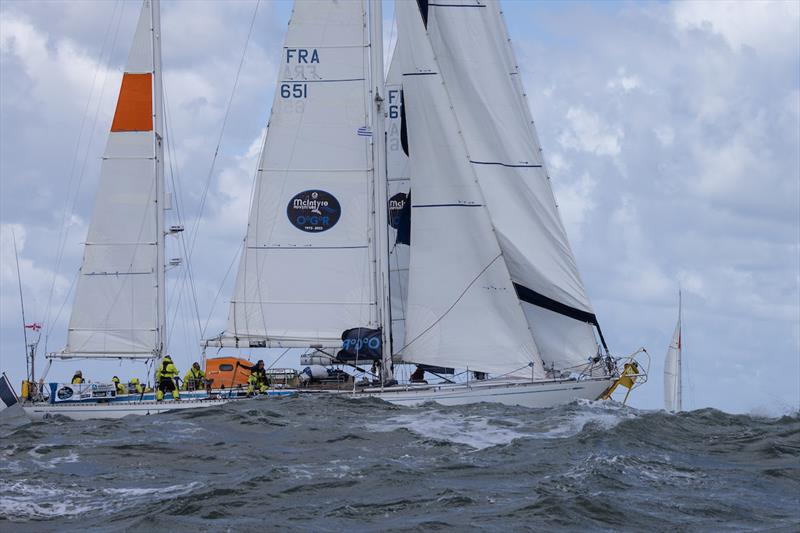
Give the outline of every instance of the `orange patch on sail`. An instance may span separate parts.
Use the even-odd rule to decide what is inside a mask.
[[[152,93],[152,73],[137,74],[124,73],[115,113],[111,128],[111,132],[134,131],[149,131],[153,129]]]

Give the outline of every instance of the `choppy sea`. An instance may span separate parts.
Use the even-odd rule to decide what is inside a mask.
[[[493,405],[398,407],[376,400],[302,398],[254,399],[206,409],[118,420],[77,422],[58,418],[33,423],[17,415],[0,419],[0,531],[430,531],[800,531],[800,417],[760,418],[708,409],[673,415],[598,402],[579,402],[553,409],[534,410]]]

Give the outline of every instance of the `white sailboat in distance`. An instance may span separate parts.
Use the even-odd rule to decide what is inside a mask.
[[[578,399],[598,399],[619,377],[616,360],[610,355],[578,270],[556,204],[498,1],[490,0],[397,1],[398,41],[386,85],[383,66],[381,1],[374,0],[296,2],[287,31],[270,120],[260,159],[245,240],[225,331],[204,343],[207,348],[304,348],[313,354],[306,361],[342,366],[380,365],[378,375],[334,391],[356,397],[373,396],[398,404],[495,402],[541,408]],[[305,369],[311,381],[326,371],[311,364]],[[398,380],[409,367],[418,369],[407,383]]]
[[[679,296],[678,319],[671,342],[666,354],[664,366],[664,406],[667,411],[674,412],[682,412],[682,341],[681,337],[682,319],[682,300],[680,290]]]

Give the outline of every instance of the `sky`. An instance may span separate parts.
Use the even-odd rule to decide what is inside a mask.
[[[640,408],[661,408],[663,360],[677,319],[677,292],[683,290],[685,406],[773,416],[798,410],[800,398],[800,3],[794,1],[560,2],[505,0],[502,4],[558,202],[584,282],[612,352],[622,357],[644,346],[650,355],[650,381],[632,394],[631,404]],[[0,367],[17,386],[25,373],[20,307],[12,235],[17,241],[27,322],[43,322],[48,352],[64,346],[73,283],[79,266],[104,145],[140,3],[135,0],[52,1],[4,0],[0,4]],[[162,0],[163,59],[170,165],[168,172],[189,238],[196,306],[191,302],[185,267],[170,271],[170,349],[182,371],[199,355],[199,338],[224,329],[236,257],[245,229],[253,177],[272,101],[282,40],[292,5],[285,1],[222,1]],[[117,363],[55,363],[47,379],[68,379],[79,366],[96,380],[113,373],[142,376],[143,368]],[[394,37],[392,3],[384,1],[385,40]]]

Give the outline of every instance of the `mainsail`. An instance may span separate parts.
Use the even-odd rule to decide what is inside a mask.
[[[163,350],[164,316],[164,278],[163,189],[161,132],[161,95],[158,11],[146,0],[143,4],[123,77],[117,105],[102,162],[99,184],[87,237],[70,320],[66,347],[57,356],[150,358]]]
[[[222,346],[284,347],[341,346],[343,332],[351,328],[380,328],[375,248],[373,156],[371,150],[369,51],[368,28],[364,1],[295,2],[282,54],[282,62],[265,143],[261,154],[242,257],[230,309],[227,330],[219,339]]]
[[[398,2],[396,8],[404,55],[403,90],[412,186],[411,221],[411,246],[405,340],[395,359],[437,366],[464,368],[501,375],[511,373],[543,377],[542,364],[515,292],[506,262],[500,250],[475,172],[467,157],[464,142],[416,3]]]
[[[516,293],[545,366],[562,369],[582,366],[599,351],[593,327],[599,327],[584,287],[559,214],[515,61],[498,3],[491,0],[439,0],[435,3],[419,0],[425,7],[427,31],[465,142],[470,164],[480,186],[503,257],[508,267]]]
[[[682,411],[682,391],[681,376],[682,354],[681,331],[681,311],[679,302],[679,312],[678,321],[669,347],[665,358],[664,369],[664,403],[666,411],[677,412]]]

